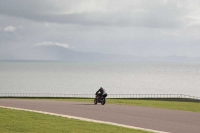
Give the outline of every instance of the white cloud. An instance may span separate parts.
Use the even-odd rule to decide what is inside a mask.
[[[13,32],[17,29],[16,28],[12,26],[8,26],[4,28],[4,31],[7,32]]]
[[[41,43],[37,43],[36,46],[58,46],[66,48],[69,48],[69,45],[65,43],[51,42],[39,42]]]
[[[60,46],[65,48],[69,48],[69,45],[64,43],[54,43],[55,45]]]

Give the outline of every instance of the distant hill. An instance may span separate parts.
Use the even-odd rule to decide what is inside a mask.
[[[19,51],[14,53],[0,53],[0,60],[45,60],[72,61],[132,61],[151,62],[200,62],[200,57],[193,58],[184,56],[173,56],[159,57],[155,56],[147,57],[137,56],[127,55],[107,54],[98,53],[94,52],[84,52],[76,51],[66,48],[59,46],[49,45],[51,46],[39,46],[33,47],[30,49],[23,51]]]

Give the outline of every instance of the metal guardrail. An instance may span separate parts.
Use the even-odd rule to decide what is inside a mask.
[[[93,94],[71,94],[55,93],[0,93],[0,98],[16,97],[17,98],[28,97],[32,98],[43,97],[62,98],[93,98],[96,96]],[[107,98],[180,98],[195,99],[200,100],[200,97],[198,97],[182,94],[108,94]]]

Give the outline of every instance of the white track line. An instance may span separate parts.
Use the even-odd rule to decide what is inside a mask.
[[[10,109],[19,110],[32,112],[46,114],[50,115],[63,117],[68,118],[80,120],[85,121],[99,123],[112,125],[117,126],[128,128],[140,130],[153,132],[156,133],[170,133],[168,132],[160,131],[149,129],[137,127],[125,125],[123,124],[119,124],[111,122],[102,121],[90,119],[86,118],[73,116],[67,115],[58,114],[54,113],[46,112],[34,110],[24,109],[20,108],[8,107],[4,106],[0,106],[2,108]]]

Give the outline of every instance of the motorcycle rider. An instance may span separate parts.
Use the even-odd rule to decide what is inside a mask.
[[[100,88],[96,93],[97,97],[101,97],[102,95],[106,93],[104,88],[100,87]]]
[[[96,95],[94,102],[94,104],[101,103],[103,106],[106,102],[107,93],[105,92],[105,88],[104,90],[101,86],[100,89],[95,93]]]

